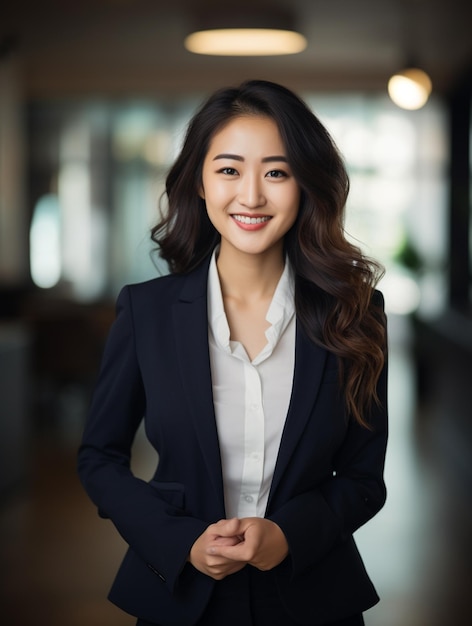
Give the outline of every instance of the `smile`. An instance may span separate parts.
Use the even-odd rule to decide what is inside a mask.
[[[249,225],[252,224],[260,224],[268,221],[272,218],[270,216],[258,217],[252,217],[240,215],[232,215],[233,219],[243,224]]]

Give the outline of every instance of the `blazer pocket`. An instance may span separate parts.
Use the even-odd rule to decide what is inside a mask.
[[[185,505],[185,489],[183,484],[174,482],[162,482],[154,480],[151,480],[149,484],[159,492],[159,496],[167,503],[174,507],[183,509]]]

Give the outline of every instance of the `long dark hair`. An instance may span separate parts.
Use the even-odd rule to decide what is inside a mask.
[[[381,306],[372,295],[382,272],[381,266],[363,255],[360,249],[346,239],[344,231],[344,211],[349,188],[349,180],[342,158],[328,132],[304,102],[294,93],[282,86],[267,81],[251,80],[238,87],[219,89],[204,103],[189,124],[181,152],[168,174],[166,181],[167,206],[159,222],[151,231],[151,236],[173,273],[185,273],[195,268],[212,252],[220,237],[208,218],[204,201],[198,193],[202,182],[202,166],[212,138],[223,126],[236,117],[250,115],[267,116],[276,122],[286,149],[288,161],[301,190],[300,206],[296,221],[285,237],[285,249],[295,274],[295,303],[298,320],[309,338],[338,356],[347,410],[361,424],[367,426],[372,402],[378,402],[377,384],[385,359],[385,321]]]

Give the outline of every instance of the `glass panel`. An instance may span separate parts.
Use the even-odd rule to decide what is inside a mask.
[[[110,103],[81,102],[37,103],[32,106],[33,132],[32,142],[33,168],[40,182],[58,174],[61,221],[61,283],[70,285],[73,297],[92,300],[108,293],[114,295],[124,283],[144,280],[165,272],[167,267],[152,254],[149,230],[157,218],[157,206],[164,187],[165,175],[179,150],[187,122],[202,98],[196,97],[171,100]],[[417,308],[422,315],[436,314],[445,304],[445,270],[447,255],[446,203],[446,165],[445,117],[441,104],[433,98],[423,110],[410,112],[396,108],[387,96],[352,94],[309,94],[304,97],[329,129],[345,158],[351,179],[351,191],[347,205],[346,231],[353,241],[386,266],[387,273],[381,284],[392,312],[407,313]],[[37,198],[51,191],[42,188]]]
[[[359,95],[308,96],[308,102],[328,128],[345,158],[351,179],[351,190],[347,205],[346,232],[367,253],[378,259],[385,265],[387,272],[381,284],[391,312],[408,313],[417,309],[421,315],[432,315],[445,306],[446,298],[445,268],[447,255],[446,202],[446,138],[443,107],[434,98],[420,111],[410,112],[399,109],[386,97]]]
[[[62,261],[61,248],[61,213],[58,196],[54,194],[46,194],[39,199],[34,209],[30,232],[30,269],[32,278],[35,284],[42,288],[50,288],[58,284],[61,274]]]

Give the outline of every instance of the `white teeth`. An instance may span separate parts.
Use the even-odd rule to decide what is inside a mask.
[[[239,215],[232,215],[235,220],[240,222],[244,224],[258,224],[260,223],[269,221],[271,219],[269,216],[259,217],[251,217]]]

